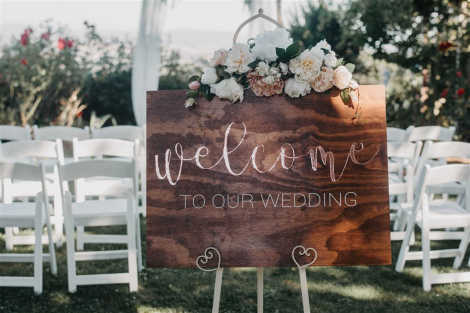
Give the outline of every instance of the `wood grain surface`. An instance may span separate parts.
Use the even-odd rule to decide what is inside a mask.
[[[368,85],[359,88],[359,106],[349,107],[343,103],[338,91],[320,95],[314,94],[298,99],[292,99],[285,96],[257,97],[247,90],[242,103],[233,103],[216,98],[210,102],[200,99],[196,108],[191,110],[184,109],[185,91],[152,91],[147,93],[147,264],[151,267],[195,267],[196,258],[210,245],[221,251],[221,267],[249,267],[295,266],[290,255],[296,245],[315,248],[318,252],[318,261],[313,265],[368,265],[391,264],[389,222],[385,102],[384,86]],[[201,159],[202,166],[208,167],[221,158],[227,126],[232,123],[227,145],[231,150],[241,141],[245,124],[246,135],[239,147],[230,154],[230,166],[235,173],[248,166],[244,174],[236,176],[229,173],[223,160],[211,169],[200,169],[194,160],[183,161],[179,181],[173,186],[165,179],[158,179],[156,172],[156,154],[160,171],[165,170],[165,151],[172,150],[170,171],[175,178],[179,163],[175,149],[176,142],[182,146],[184,158],[191,158],[202,145],[208,147],[208,155]],[[334,155],[335,176],[339,176],[345,164],[343,175],[333,183],[330,176],[330,162],[320,163],[316,171],[312,169],[312,158],[302,157],[319,146]],[[289,169],[283,168],[281,163],[276,161],[283,146],[291,157],[291,146],[298,157]],[[351,144],[361,144],[365,147],[356,154],[359,162],[373,159],[365,165],[352,163],[350,155]],[[254,147],[262,144],[264,148],[256,153],[255,162],[262,171],[276,164],[270,172],[260,173],[251,166],[250,159]],[[327,197],[341,198],[341,204]],[[344,202],[344,195],[349,192],[350,197]],[[267,201],[270,196],[278,202]],[[318,197],[324,197],[318,205]]]

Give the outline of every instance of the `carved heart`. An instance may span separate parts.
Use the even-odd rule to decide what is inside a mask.
[[[301,268],[305,268],[315,263],[318,257],[318,254],[315,248],[306,248],[301,245],[297,245],[299,246],[294,247],[292,251],[292,258],[297,267]],[[308,263],[302,265],[297,261],[296,256],[296,250],[300,250],[297,255],[303,256],[307,256],[312,257],[312,260]]]
[[[209,272],[210,271],[214,271],[220,268],[221,260],[221,258],[220,253],[217,248],[213,247],[209,247],[207,248],[206,248],[203,255],[198,256],[196,260],[196,264],[197,266],[200,270]],[[217,257],[217,267],[215,268],[207,268],[205,267],[209,261],[213,259],[216,255]]]

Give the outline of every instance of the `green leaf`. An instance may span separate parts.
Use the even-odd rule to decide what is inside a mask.
[[[200,79],[200,77],[198,75],[194,75],[190,77],[188,81],[188,84],[194,81],[199,81]]]
[[[276,48],[276,54],[280,59],[284,58],[286,54],[286,50],[282,48]]]
[[[350,89],[348,88],[344,88],[346,89],[341,90],[340,95],[343,101],[346,105],[350,103],[351,99],[350,93]]]
[[[296,57],[300,54],[300,47],[297,42],[294,42],[286,48],[286,56],[288,59],[289,60]]]
[[[196,98],[198,95],[198,91],[194,90],[191,90],[186,92],[186,97],[189,98]]]
[[[355,65],[351,63],[348,63],[344,66],[352,73],[353,73],[355,68]]]

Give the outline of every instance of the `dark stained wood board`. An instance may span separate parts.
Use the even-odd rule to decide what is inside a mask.
[[[147,92],[147,264],[151,267],[195,267],[196,258],[210,245],[220,249],[222,267],[249,267],[294,266],[291,256],[292,249],[298,245],[315,248],[318,252],[318,261],[313,265],[370,265],[391,264],[389,222],[386,137],[385,96],[384,86],[368,85],[359,88],[359,104],[352,108],[344,104],[337,90],[321,95],[313,94],[295,100],[286,96],[258,97],[246,90],[242,104],[216,98],[209,102],[200,98],[196,108],[189,110],[184,108],[185,90]],[[231,150],[242,140],[244,124],[247,132],[240,146],[229,155],[229,164],[233,172],[239,172],[249,163],[245,173],[237,176],[230,174],[223,159],[211,169],[201,169],[194,160],[183,161],[180,179],[172,186],[167,179],[158,179],[156,172],[156,154],[161,174],[165,173],[165,151],[171,150],[170,174],[175,178],[180,162],[174,148],[177,142],[182,146],[184,158],[191,158],[202,145],[209,149],[208,155],[200,159],[200,164],[206,168],[214,164],[221,158],[226,130],[233,122],[227,141],[227,150]],[[313,170],[309,151],[317,151],[319,146],[334,155],[334,162],[323,163],[319,154],[317,171]],[[289,169],[283,168],[281,162],[276,162],[282,146],[288,155],[292,156],[291,147],[298,157]],[[262,144],[264,148],[256,153],[255,162],[260,170],[266,170],[276,163],[272,170],[260,174],[249,161],[255,146]],[[364,148],[355,154],[360,164],[352,163],[350,153],[352,143],[359,150],[361,142]],[[335,164],[335,176],[339,176],[347,160],[342,177],[332,183],[329,164]]]

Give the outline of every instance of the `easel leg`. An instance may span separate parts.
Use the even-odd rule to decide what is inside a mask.
[[[310,313],[310,308],[308,290],[306,275],[306,269],[303,267],[299,267],[300,284],[301,286],[302,300],[304,313]]]
[[[219,312],[220,300],[221,290],[222,280],[223,268],[217,268],[216,273],[216,277],[214,290],[213,305],[212,309],[212,313],[217,313]]]
[[[258,267],[257,270],[257,313],[263,313],[263,282],[263,269],[262,267]]]

